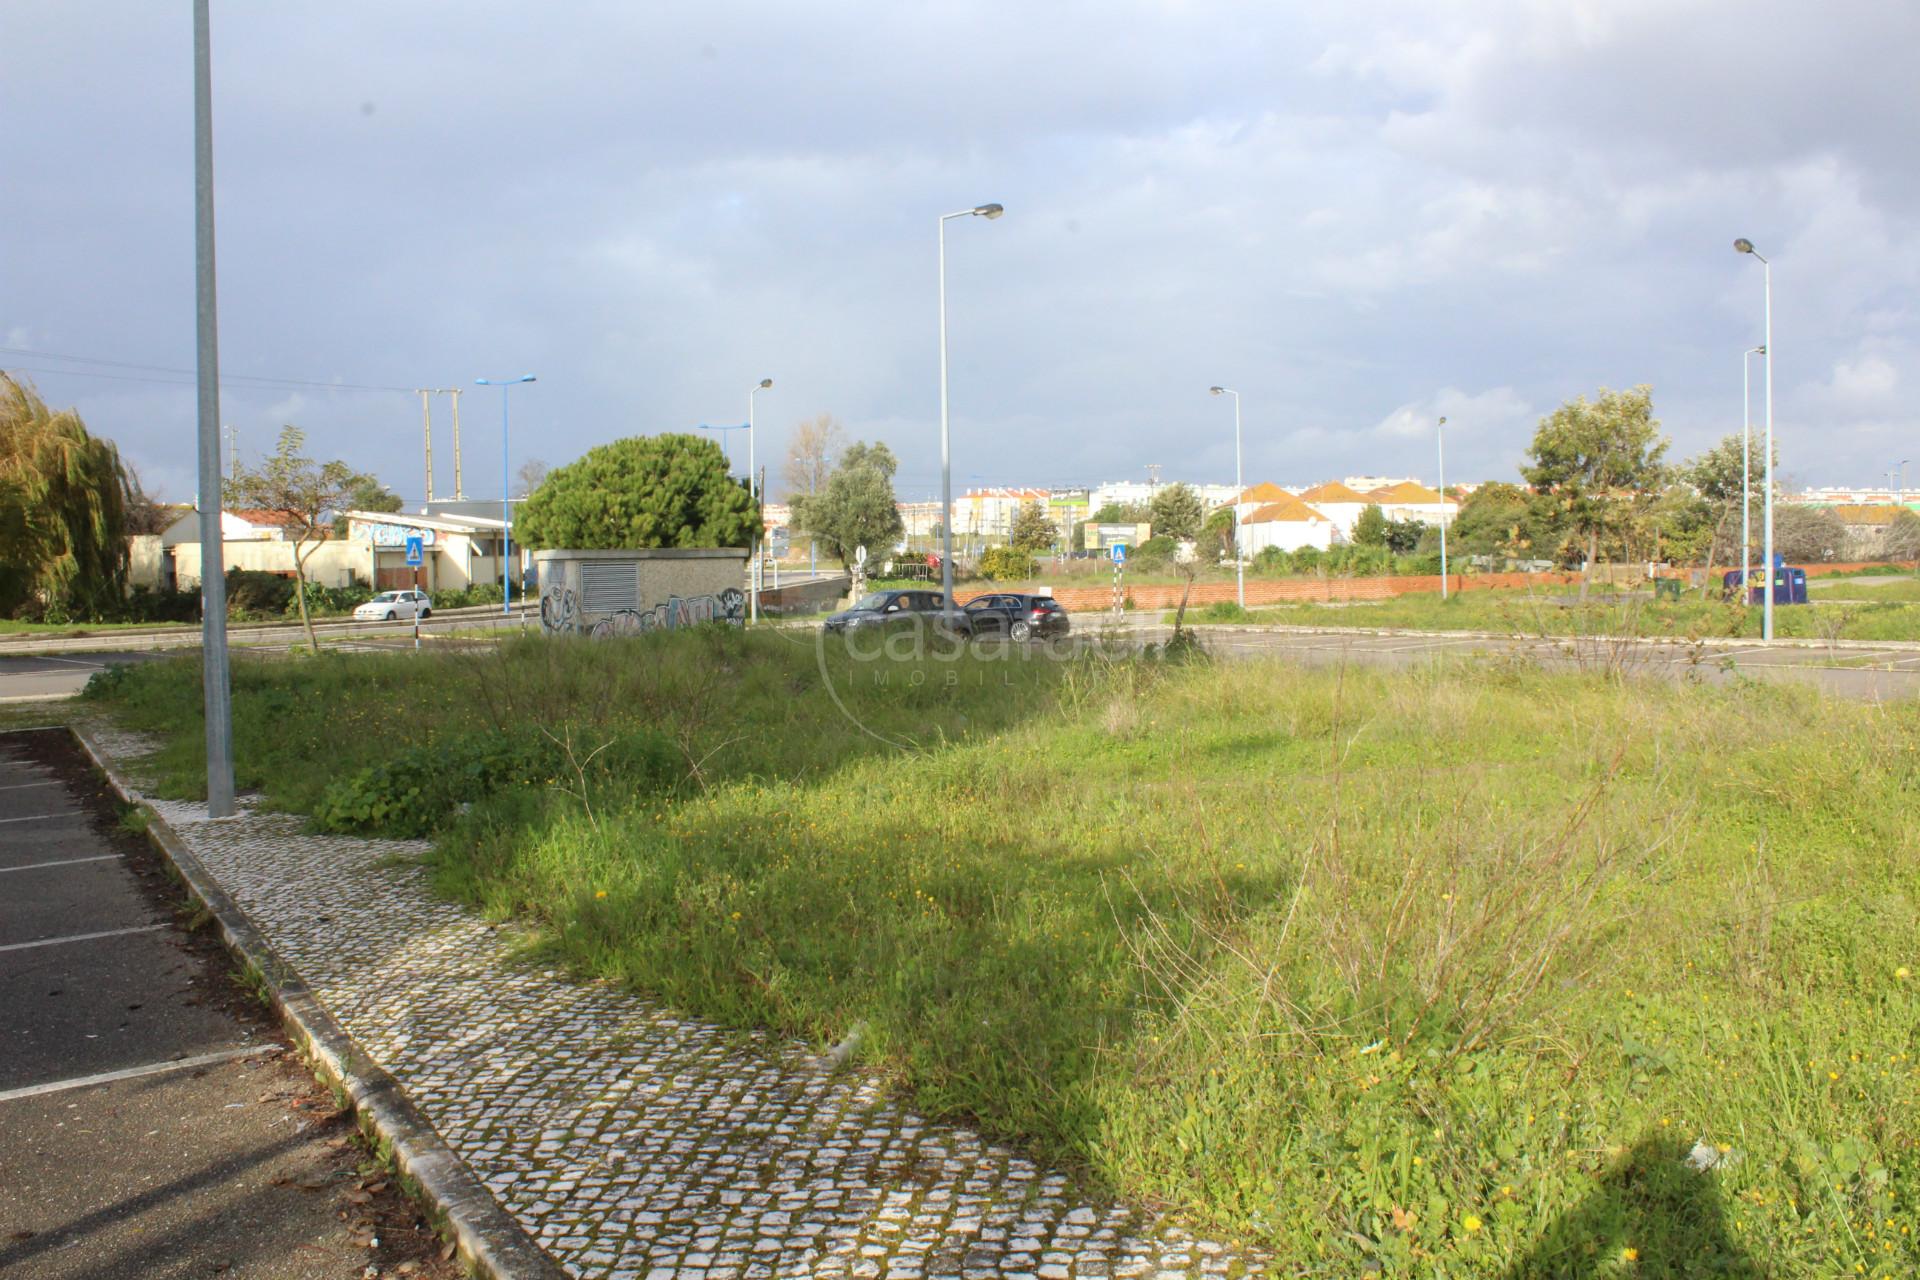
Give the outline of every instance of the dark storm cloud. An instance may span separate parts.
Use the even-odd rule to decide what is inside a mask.
[[[1303,5],[1285,12],[1212,4],[709,6],[366,4],[215,7],[223,365],[227,372],[408,387],[532,370],[542,380],[515,400],[515,453],[559,462],[618,434],[741,420],[747,387],[763,376],[761,461],[776,464],[787,424],[825,409],[900,451],[907,491],[935,485],[934,217],[988,199],[1006,203],[1008,218],[949,227],[957,479],[1044,482],[1136,476],[1148,461],[1198,479],[1231,474],[1230,420],[1205,386],[1230,381],[1245,395],[1249,473],[1297,482],[1363,470],[1427,472],[1433,413],[1451,417],[1450,473],[1508,474],[1535,417],[1580,391],[1648,381],[1681,453],[1737,427],[1739,351],[1759,339],[1759,272],[1728,245],[1740,233],[1772,247],[1779,293],[1780,419],[1788,469],[1808,479],[1871,478],[1912,431],[1914,126],[1901,98],[1913,16],[1866,1],[1808,9],[1780,4]],[[0,273],[0,345],[184,368],[191,360],[189,35],[185,6],[13,4],[0,15],[0,161],[9,189]],[[418,401],[405,395],[234,385],[224,403],[247,448],[264,448],[281,421],[418,497]],[[49,397],[76,405],[177,497],[191,491],[191,388],[39,372]],[[469,491],[498,490],[495,402],[466,397]],[[73,365],[7,353],[0,363],[47,370]]]

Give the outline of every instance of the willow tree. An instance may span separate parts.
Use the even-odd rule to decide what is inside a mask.
[[[92,617],[113,609],[124,599],[128,566],[126,523],[131,494],[126,471],[112,442],[90,436],[76,410],[52,411],[30,385],[0,372],[0,611],[8,614],[35,599],[47,608]]]

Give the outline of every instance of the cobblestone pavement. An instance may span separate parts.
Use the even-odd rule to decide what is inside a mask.
[[[925,1278],[1241,1277],[1259,1273],[1248,1257],[1125,1206],[1079,1198],[1068,1179],[962,1129],[930,1123],[885,1098],[871,1079],[825,1070],[794,1044],[689,1020],[608,984],[578,982],[512,962],[518,936],[434,895],[416,861],[425,843],[305,835],[298,818],[253,811],[212,823],[199,805],[151,801],[360,1047],[396,1077],[444,1139],[552,1256],[578,1276],[707,1280],[811,1276]],[[93,735],[136,778],[146,742],[100,726]]]

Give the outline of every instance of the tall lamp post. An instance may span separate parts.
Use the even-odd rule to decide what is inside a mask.
[[[475,380],[477,385],[500,387],[502,392],[502,446],[503,474],[502,516],[503,522],[501,546],[503,597],[503,614],[511,614],[510,563],[510,507],[509,438],[509,393],[512,386],[536,381],[535,375],[528,374],[515,378],[497,379],[479,378]]]
[[[1242,454],[1241,409],[1239,393],[1235,390],[1219,386],[1209,388],[1211,396],[1228,395],[1233,396],[1234,410],[1236,466],[1236,493],[1233,505],[1233,551],[1236,563],[1237,599],[1239,607],[1244,611],[1245,607],[1244,582],[1244,560],[1240,540],[1240,516],[1238,510],[1244,491],[1242,473]]]
[[[208,817],[225,818],[235,812],[230,681],[223,554],[217,332],[209,6],[207,0],[196,0],[193,9],[194,134],[198,509],[202,558],[203,632],[203,677]]]
[[[939,216],[938,224],[938,268],[940,412],[940,435],[942,478],[942,564],[943,612],[949,613],[953,610],[952,517],[948,399],[948,371],[944,236],[946,222],[958,217],[979,216],[992,220],[1000,217],[1005,211],[1000,203],[990,203]]]
[[[1758,253],[1750,240],[1741,237],[1734,242],[1735,251],[1753,256],[1763,265],[1764,285],[1764,319],[1763,346],[1766,353],[1765,376],[1765,439],[1763,533],[1763,555],[1766,585],[1763,610],[1763,640],[1773,639],[1774,586],[1773,491],[1774,487],[1773,384],[1771,317],[1771,269],[1769,260]]]
[[[1449,599],[1447,546],[1446,538],[1447,520],[1445,508],[1447,500],[1444,481],[1444,428],[1448,419],[1443,415],[1438,417],[1436,427],[1436,441],[1440,504],[1439,520],[1440,526],[1440,549],[1442,573],[1442,601]]]
[[[1742,497],[1743,501],[1742,522],[1742,560],[1741,583],[1743,600],[1750,599],[1751,522],[1750,481],[1750,444],[1751,424],[1750,401],[1750,358],[1756,354],[1766,356],[1765,345],[1746,349],[1743,355],[1743,408]]]
[[[1910,459],[1902,459],[1895,463],[1895,478],[1894,499],[1896,507],[1903,506],[1904,486],[1904,468]]]
[[[752,566],[750,576],[750,621],[757,622],[758,593],[761,585],[761,571],[759,543],[763,528],[756,489],[757,478],[753,424],[754,420],[754,398],[759,390],[773,387],[772,378],[764,378],[749,390],[749,410],[747,420],[749,455],[749,493],[754,502],[755,525],[750,538],[750,553]]]

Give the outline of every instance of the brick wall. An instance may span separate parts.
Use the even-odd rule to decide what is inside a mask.
[[[1245,587],[1248,606],[1294,602],[1325,602],[1355,600],[1379,600],[1407,594],[1440,591],[1441,581],[1439,575],[1307,579],[1248,579]],[[1450,591],[1556,586],[1578,581],[1577,575],[1501,573],[1497,574],[1449,575]],[[1053,594],[1070,611],[1098,611],[1112,607],[1111,583],[1099,587],[1058,588]],[[1177,584],[1129,586],[1125,591],[1137,610],[1177,608],[1184,587]],[[1196,583],[1190,597],[1190,607],[1237,600],[1237,587],[1233,582]],[[962,603],[981,592],[965,595],[955,591]]]
[[[1310,579],[1248,579],[1245,587],[1248,606],[1298,602],[1324,602],[1385,599],[1408,594],[1440,592],[1440,575]],[[1579,583],[1579,573],[1515,573],[1449,574],[1448,587],[1453,592],[1494,589],[1555,588]],[[1053,594],[1070,612],[1105,611],[1112,605],[1111,581],[1101,586],[1057,588]],[[1126,594],[1140,611],[1177,608],[1183,588],[1177,584],[1127,586]],[[1229,582],[1195,583],[1190,599],[1190,608],[1237,600],[1236,584]],[[1803,565],[1809,577],[1834,576],[1886,565],[1884,561]],[[962,603],[988,592],[955,590],[956,599]],[[1667,576],[1686,576],[1684,570]],[[1916,568],[1912,562],[1900,567]]]

